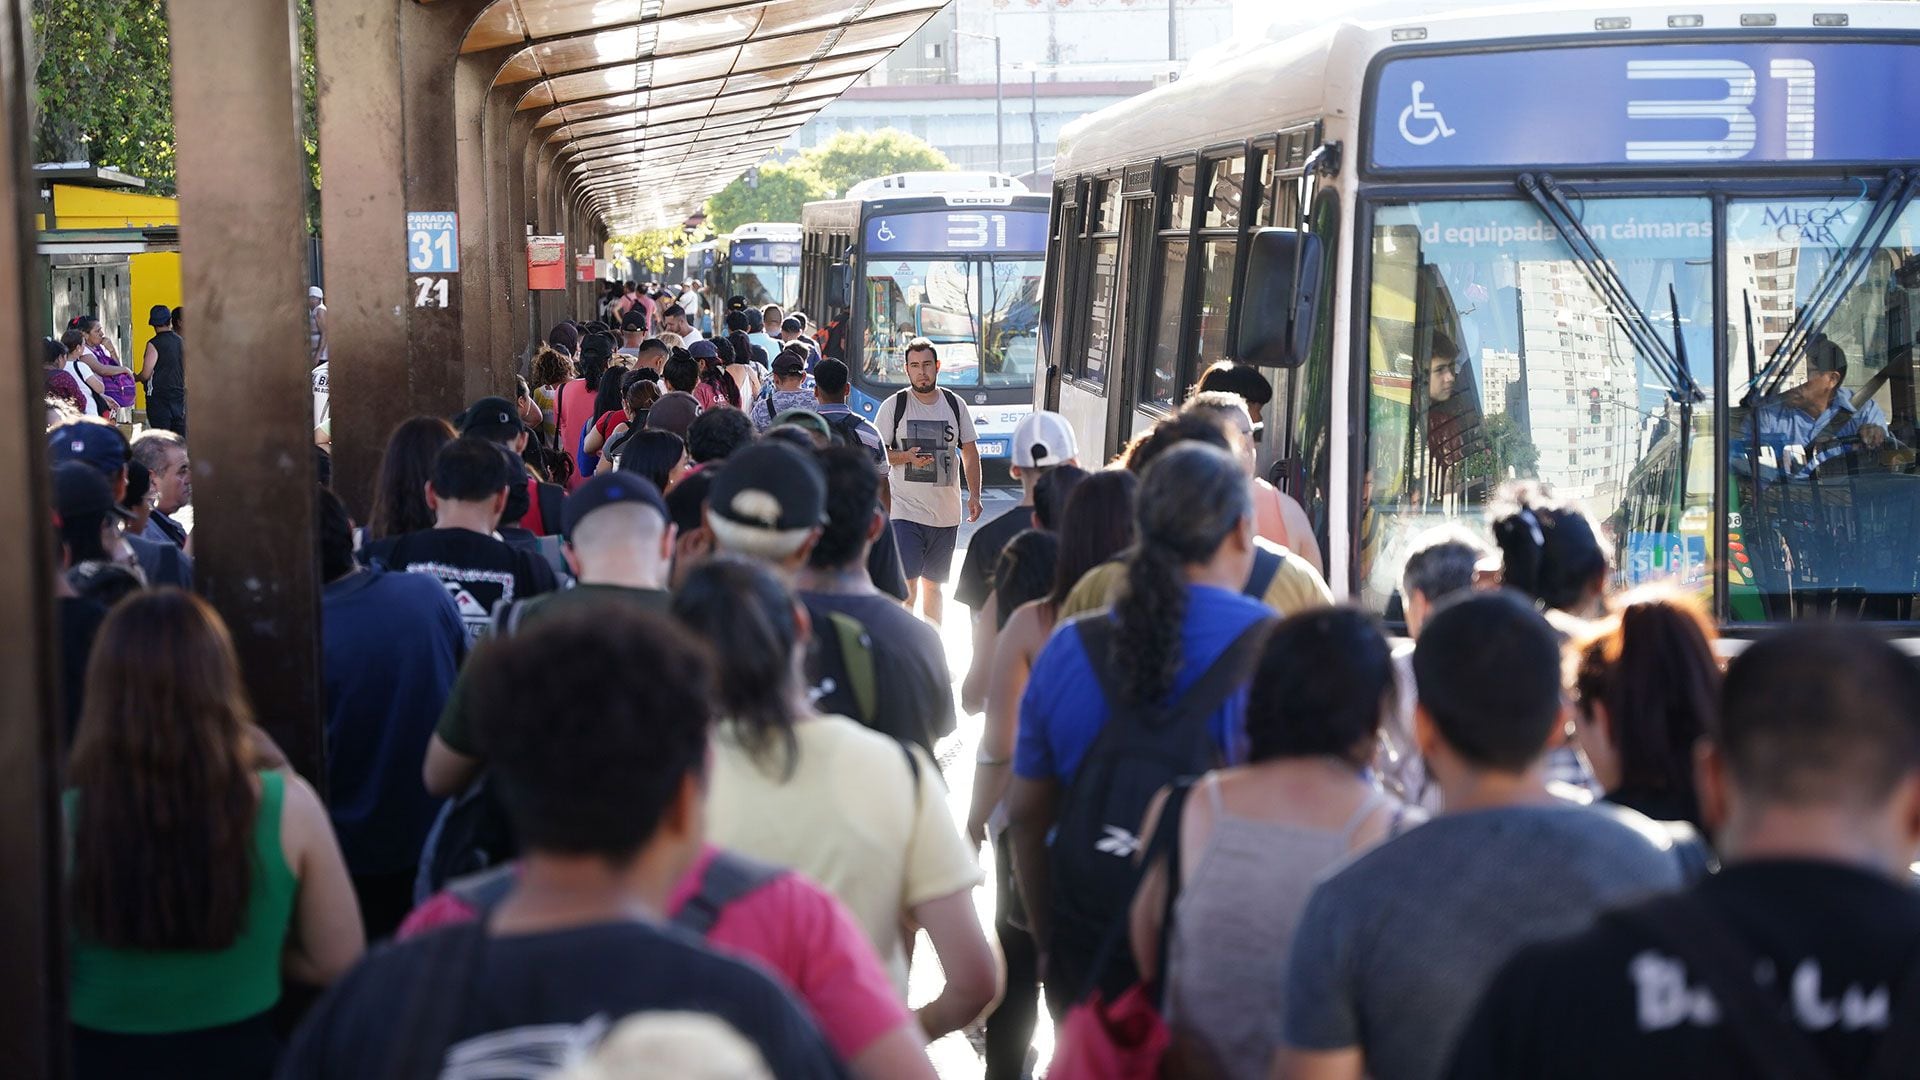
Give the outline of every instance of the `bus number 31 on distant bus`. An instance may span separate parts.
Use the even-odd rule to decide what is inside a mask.
[[[1596,9],[1531,9],[1371,23],[1362,14],[1281,40],[1075,123],[1061,135],[1044,322],[1051,368],[1037,396],[1068,416],[1093,461],[1175,406],[1199,369],[1226,356],[1262,365],[1275,388],[1260,457],[1314,518],[1335,589],[1390,612],[1405,552],[1421,530],[1449,520],[1477,528],[1501,483],[1534,479],[1586,507],[1616,551],[1618,584],[1666,581],[1698,593],[1728,627],[1840,614],[1898,623],[1920,621],[1920,383],[1913,364],[1920,328],[1920,126],[1903,103],[1920,58],[1920,6],[1875,4],[1623,3]]]
[[[1047,196],[1031,194],[1009,176],[974,173],[924,173],[883,177],[854,186],[846,199],[806,204],[802,214],[802,305],[836,326],[828,344],[849,364],[854,386],[852,405],[871,421],[884,398],[906,387],[905,352],[913,338],[933,341],[940,361],[939,383],[962,397],[974,421],[982,459],[1007,458],[1013,428],[1032,406],[1037,359],[1040,292],[1047,232]]]

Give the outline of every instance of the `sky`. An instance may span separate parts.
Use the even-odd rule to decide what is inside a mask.
[[[1303,9],[1309,9],[1316,15],[1325,16],[1366,3],[1371,0],[1233,0],[1234,31],[1236,35],[1261,33],[1282,15],[1300,15]]]

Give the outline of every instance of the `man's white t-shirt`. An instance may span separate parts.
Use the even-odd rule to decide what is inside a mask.
[[[890,467],[891,517],[932,527],[958,527],[963,519],[959,447],[977,442],[977,433],[964,400],[940,387],[932,404],[923,403],[910,391],[895,394],[883,401],[873,422],[890,450],[917,448],[932,450],[934,458],[932,465],[895,464]],[[895,440],[895,414],[903,401],[905,405]]]

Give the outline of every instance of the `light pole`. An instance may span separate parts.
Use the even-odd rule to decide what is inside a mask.
[[[989,35],[967,31],[956,28],[954,32],[956,36],[973,38],[992,42],[994,50],[995,89],[996,149],[996,171],[1004,173],[1004,129],[1003,122],[1004,88],[1001,64],[1001,39],[997,34]]]

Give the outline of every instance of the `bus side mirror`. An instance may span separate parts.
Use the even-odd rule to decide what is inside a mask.
[[[1322,240],[1312,233],[1278,227],[1258,229],[1251,236],[1246,283],[1237,301],[1240,307],[1235,359],[1245,364],[1287,368],[1298,366],[1305,360],[1313,339],[1322,267]]]
[[[827,299],[829,308],[852,308],[852,279],[850,263],[837,262],[830,265],[828,278]]]

